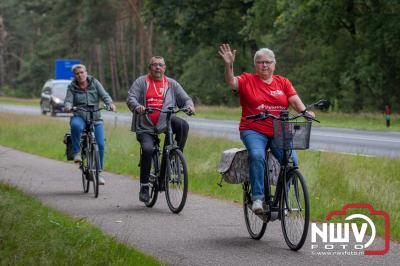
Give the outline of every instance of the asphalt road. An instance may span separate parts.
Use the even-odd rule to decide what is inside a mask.
[[[183,211],[178,216],[169,211],[163,194],[161,194],[157,203],[152,209],[148,208],[138,201],[138,182],[127,176],[105,173],[107,184],[100,188],[100,194],[98,199],[93,198],[92,194],[83,194],[80,173],[76,165],[44,158],[0,146],[0,182],[9,183],[38,198],[46,205],[57,209],[76,218],[84,218],[110,235],[123,242],[136,247],[145,253],[156,257],[162,261],[174,265],[336,265],[397,265],[400,257],[400,244],[390,242],[390,252],[383,256],[345,255],[330,255],[313,253],[309,236],[303,248],[297,252],[290,251],[284,241],[279,221],[268,224],[266,233],[260,241],[252,240],[246,231],[241,205],[192,194],[188,194],[188,201]],[[378,248],[383,246],[382,239],[375,239],[374,244]],[[342,251],[340,247],[330,251]]]
[[[400,158],[400,133],[396,132],[389,132],[367,131],[351,129],[335,128],[313,127],[311,133],[310,149],[315,150],[320,150],[356,154],[371,156],[384,156],[394,158]],[[237,121],[203,119],[187,117],[192,132],[194,132],[206,135],[226,138],[234,140],[240,140]],[[0,111],[4,111],[36,115],[40,115],[39,107],[32,107],[0,104]],[[130,125],[131,121],[131,114],[127,113],[116,113],[103,112],[103,115],[106,120]]]
[[[313,127],[311,131],[310,149],[315,150],[321,150],[375,156],[400,157],[400,133],[390,132],[367,131],[351,129],[339,128]],[[222,136],[230,139],[239,140],[238,121],[199,119],[188,118],[192,130],[206,134],[217,136]]]

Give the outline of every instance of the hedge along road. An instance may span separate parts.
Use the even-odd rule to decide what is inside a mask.
[[[284,241],[279,221],[268,224],[266,233],[260,241],[252,240],[247,233],[241,205],[189,193],[186,206],[179,215],[173,214],[169,211],[163,194],[159,195],[159,200],[153,208],[147,208],[138,199],[139,183],[128,176],[105,173],[107,184],[100,188],[99,198],[95,199],[91,193],[83,194],[80,171],[76,165],[29,154],[0,146],[0,182],[9,183],[38,198],[46,205],[52,207],[79,219],[84,218],[110,235],[125,243],[136,247],[144,252],[172,265],[339,265],[397,265],[400,254],[400,244],[390,242],[390,250],[385,256],[343,255],[328,255],[314,252],[311,244],[323,246],[320,242],[312,243],[309,235],[303,248],[297,252],[290,251]],[[375,239],[371,248],[380,249],[384,246],[382,239]],[[344,252],[343,247],[337,245],[331,252]],[[354,246],[355,242],[351,241],[348,246]]]
[[[400,133],[394,132],[387,132],[367,131],[351,129],[335,128],[313,127],[311,133],[310,149],[317,150],[322,150],[372,156],[385,156],[395,158],[400,158]],[[234,140],[239,140],[238,121],[217,120],[207,119],[201,119],[190,117],[185,117],[189,122],[191,131],[207,135],[218,137],[222,137]],[[39,115],[40,111],[38,107],[19,106],[6,104],[0,104],[0,111],[30,114],[35,115]],[[107,120],[125,124],[131,124],[131,114],[127,113],[114,113],[104,112],[103,117]]]

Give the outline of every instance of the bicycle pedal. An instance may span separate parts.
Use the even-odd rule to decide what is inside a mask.
[[[258,214],[256,213],[255,213],[259,218],[265,222],[268,222],[268,216],[266,212],[264,211],[262,211],[262,212]]]

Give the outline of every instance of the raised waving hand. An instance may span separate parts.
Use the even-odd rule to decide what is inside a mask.
[[[236,50],[233,50],[231,49],[229,44],[223,44],[221,45],[220,46],[218,52],[223,59],[226,65],[227,64],[233,64],[233,63],[235,59]]]

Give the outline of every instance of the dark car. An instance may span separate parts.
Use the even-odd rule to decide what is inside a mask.
[[[58,113],[64,112],[64,101],[68,87],[72,80],[55,80],[51,79],[51,80],[46,81],[42,89],[40,103],[41,111],[44,115],[49,111],[53,117]]]

